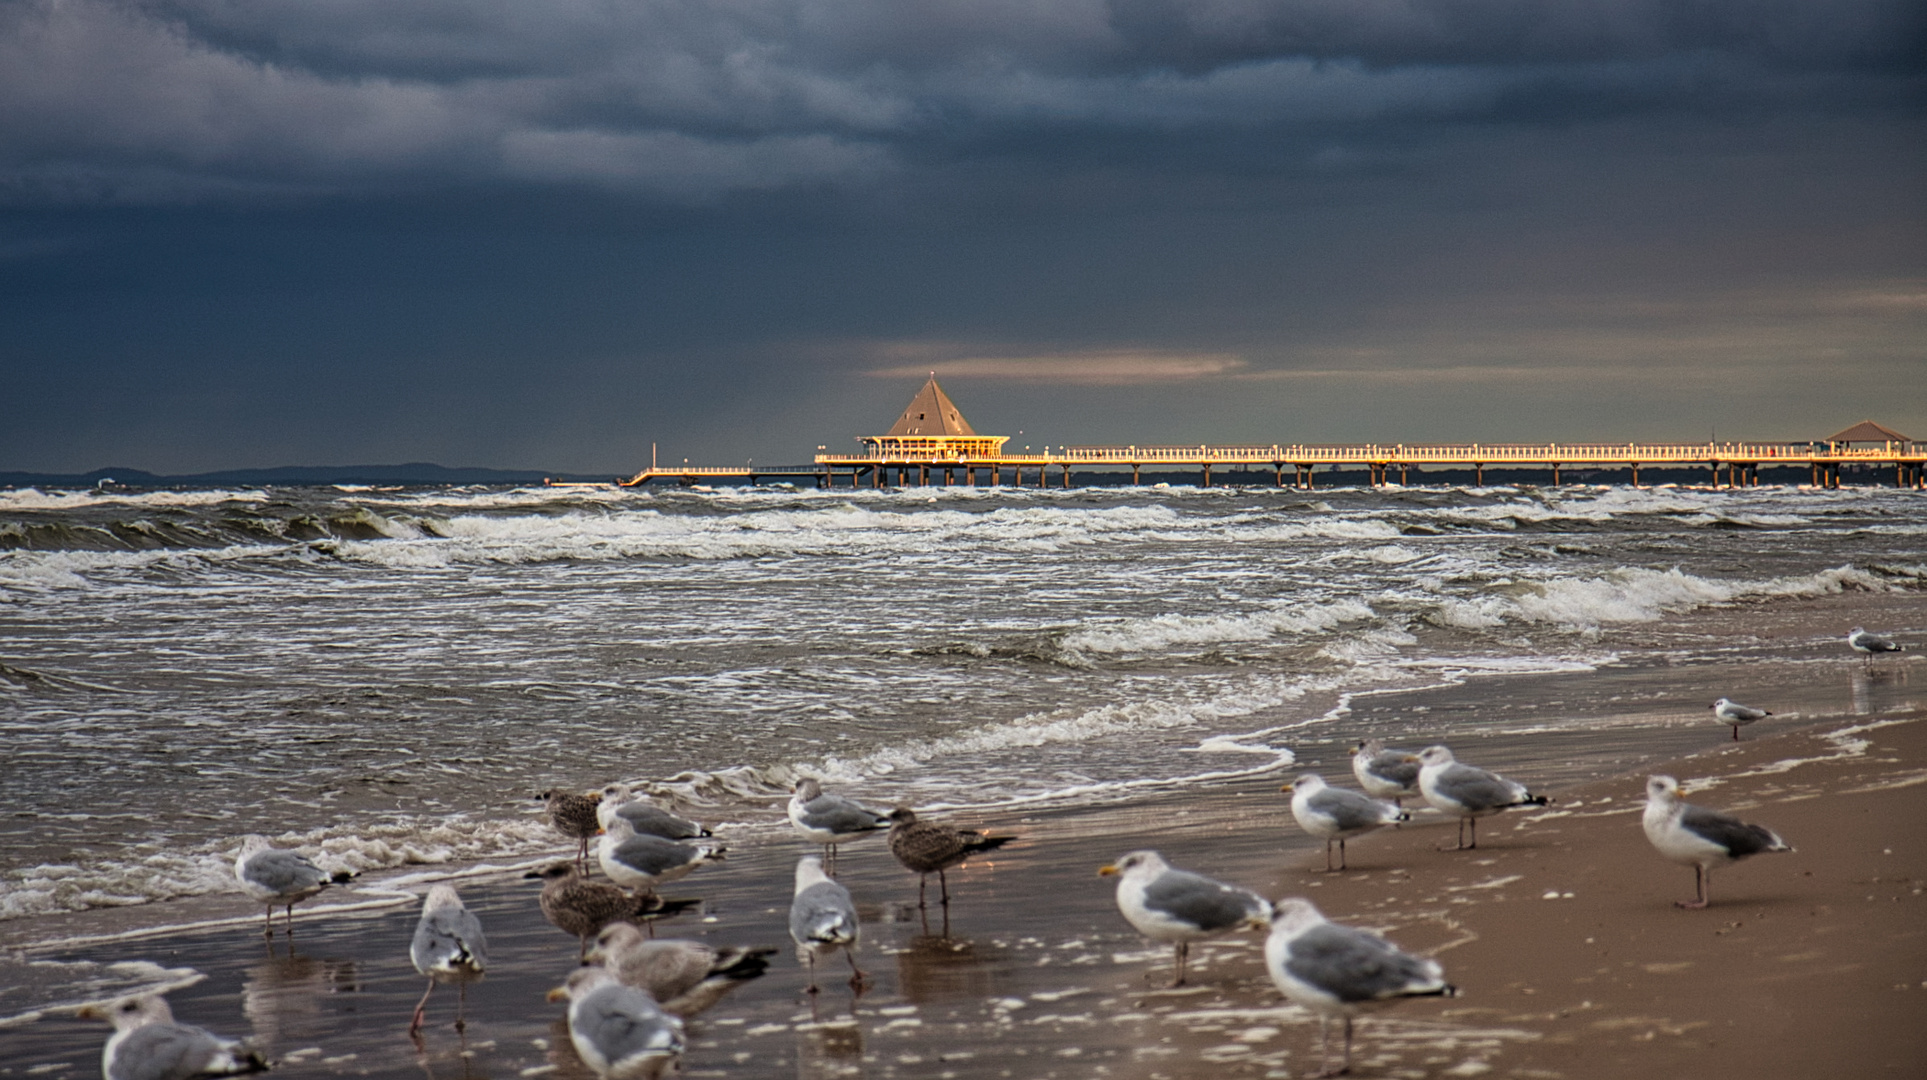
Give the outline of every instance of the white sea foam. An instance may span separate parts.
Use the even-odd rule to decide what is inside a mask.
[[[1328,631],[1344,624],[1371,619],[1374,614],[1369,605],[1355,599],[1313,604],[1283,603],[1252,612],[1206,616],[1167,614],[1085,626],[1065,636],[1061,646],[1071,652],[1105,654],[1147,653],[1178,646],[1192,646],[1263,640],[1285,634],[1312,634]]]

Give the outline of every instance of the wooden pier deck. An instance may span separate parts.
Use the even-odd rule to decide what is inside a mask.
[[[1074,471],[1129,471],[1135,484],[1145,468],[1197,470],[1203,486],[1213,486],[1213,468],[1270,469],[1275,486],[1312,487],[1319,468],[1365,468],[1371,484],[1410,484],[1414,470],[1469,467],[1482,485],[1487,467],[1543,469],[1555,485],[1567,469],[1627,469],[1632,484],[1639,485],[1641,468],[1705,468],[1713,486],[1759,485],[1761,468],[1803,468],[1805,481],[1815,487],[1838,487],[1842,465],[1893,467],[1896,487],[1927,487],[1927,443],[1909,442],[1870,446],[1817,443],[1708,442],[1704,443],[1605,443],[1325,444],[1193,446],[1063,446],[1040,453],[979,455],[898,451],[851,455],[817,454],[811,464],[788,466],[651,466],[621,484],[632,487],[663,479],[689,485],[712,479],[776,479],[811,481],[822,487],[837,486],[844,475],[852,486],[1004,485],[1071,487]]]

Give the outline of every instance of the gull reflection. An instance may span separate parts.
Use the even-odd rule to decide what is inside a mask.
[[[864,1033],[855,1016],[855,996],[851,1000],[851,1012],[848,1018],[814,1022],[798,1027],[797,1068],[798,1080],[832,1080],[863,1076]]]
[[[244,1012],[252,1023],[259,1039],[268,1047],[284,1047],[293,1042],[312,1041],[332,1032],[334,1025],[325,1018],[324,998],[333,994],[356,993],[362,989],[357,962],[350,960],[331,960],[299,955],[291,949],[285,957],[271,953],[268,959],[245,970],[242,995]]]

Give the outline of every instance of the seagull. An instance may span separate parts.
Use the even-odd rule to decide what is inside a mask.
[[[827,865],[834,867],[836,844],[891,827],[891,819],[844,796],[825,793],[816,779],[804,778],[797,783],[788,806],[788,815],[795,829],[806,838],[827,846]]]
[[[1331,849],[1334,839],[1339,844],[1340,870],[1345,868],[1345,840],[1410,818],[1396,804],[1347,790],[1329,787],[1320,775],[1308,772],[1279,790],[1292,793],[1291,812],[1298,823],[1308,834],[1324,839],[1327,859],[1327,872],[1331,872]]]
[[[1704,909],[1710,901],[1710,870],[1756,854],[1794,851],[1777,834],[1761,826],[1746,824],[1731,816],[1686,803],[1679,798],[1679,782],[1667,775],[1650,776],[1647,787],[1648,799],[1642,822],[1649,841],[1666,858],[1696,868],[1696,900],[1676,902],[1677,906],[1689,909]]]
[[[106,1020],[116,1029],[105,1045],[102,1057],[103,1080],[186,1080],[196,1077],[264,1072],[269,1066],[255,1051],[234,1040],[225,1039],[206,1030],[176,1022],[165,999],[156,993],[122,998],[108,1005],[88,1005],[77,1011],[78,1018]]]
[[[1881,653],[1906,651],[1890,636],[1872,633],[1856,625],[1847,635],[1847,642],[1852,649],[1862,655],[1870,667],[1874,655]]]
[[[1361,742],[1351,750],[1353,772],[1363,790],[1373,797],[1392,800],[1402,810],[1402,797],[1420,795],[1418,780],[1420,764],[1418,755],[1405,750],[1387,749],[1381,739],[1371,739]]]
[[[1723,696],[1711,705],[1716,721],[1732,727],[1734,741],[1739,741],[1739,728],[1763,718],[1774,714],[1770,711],[1754,708],[1733,702]]]
[[[348,882],[356,875],[347,871],[330,873],[319,868],[305,857],[294,851],[275,849],[266,837],[252,834],[244,837],[235,862],[235,877],[245,893],[266,905],[267,922],[263,934],[272,934],[272,910],[274,906],[286,906],[288,933],[292,933],[292,906],[319,893],[331,885]]]
[[[658,836],[670,840],[685,840],[711,837],[711,830],[654,805],[635,792],[627,784],[613,783],[603,788],[596,812],[600,827],[606,831],[615,815],[628,820],[636,833]]]
[[[1183,985],[1190,942],[1248,928],[1262,928],[1269,923],[1270,904],[1254,892],[1169,866],[1156,851],[1134,851],[1099,869],[1100,876],[1118,876],[1116,899],[1120,911],[1139,932],[1154,940],[1175,943],[1174,987]]]
[[[1451,750],[1441,744],[1421,751],[1420,789],[1425,800],[1435,808],[1459,819],[1458,850],[1465,850],[1465,825],[1471,821],[1472,842],[1469,847],[1476,849],[1476,821],[1478,817],[1493,814],[1510,807],[1547,805],[1551,799],[1531,794],[1525,786],[1490,772],[1456,762]]]
[[[657,884],[680,879],[706,863],[724,860],[725,847],[710,844],[690,845],[647,834],[637,834],[627,819],[618,816],[613,818],[598,847],[598,862],[610,879],[620,885],[646,892],[653,892]]]
[[[429,978],[428,986],[411,1019],[410,1034],[418,1033],[423,1025],[425,1006],[437,981],[452,981],[458,985],[458,1012],[454,1027],[464,1030],[465,984],[482,978],[486,967],[486,941],[478,918],[464,906],[453,886],[446,884],[435,884],[425,897],[422,912],[410,949],[411,960],[417,971]]]
[[[853,990],[861,990],[866,982],[866,975],[856,966],[855,953],[860,937],[859,919],[849,891],[825,875],[820,856],[804,856],[797,864],[795,872],[795,891],[789,919],[790,933],[809,965],[809,993],[816,994],[818,990],[814,976],[814,966],[818,958],[843,950],[853,972],[850,984]]]
[[[678,1068],[684,1045],[682,1021],[664,1012],[646,992],[620,983],[613,972],[599,966],[576,968],[564,985],[548,992],[549,1001],[569,1000],[568,1023],[571,1041],[583,1062],[600,1077],[622,1080],[655,1080]]]
[[[1267,969],[1275,985],[1291,1001],[1319,1015],[1322,1076],[1342,1075],[1350,1070],[1353,1019],[1359,1012],[1408,997],[1456,995],[1456,988],[1445,982],[1439,962],[1407,954],[1375,934],[1327,920],[1310,901],[1300,898],[1287,898],[1275,904],[1265,951]],[[1344,1018],[1344,1060],[1336,1071],[1328,1067],[1328,1023],[1334,1017]]]
[[[589,841],[599,832],[598,809],[600,793],[583,795],[556,788],[540,793],[536,798],[546,804],[547,815],[552,825],[566,836],[578,840],[577,864],[585,866]]]
[[[949,903],[945,869],[961,866],[970,856],[993,851],[1016,838],[1009,836],[989,836],[973,830],[964,830],[936,822],[920,820],[911,808],[900,805],[887,816],[893,823],[889,832],[889,849],[900,864],[919,875],[919,909],[925,908],[925,887],[928,873],[939,873],[942,905]]]
[[[579,957],[586,955],[589,939],[610,924],[622,921],[648,921],[677,914],[702,903],[697,899],[665,900],[653,894],[634,895],[616,886],[583,878],[572,862],[562,861],[525,874],[526,878],[541,878],[547,880],[538,902],[546,919],[559,929],[577,936],[579,940]]]
[[[646,991],[667,1012],[686,1020],[714,1006],[725,994],[748,981],[762,976],[768,968],[767,957],[778,952],[772,948],[716,948],[691,940],[645,940],[640,930],[630,923],[615,923],[601,930],[587,959],[612,971],[622,984]]]

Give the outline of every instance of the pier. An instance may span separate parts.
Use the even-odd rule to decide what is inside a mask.
[[[1233,469],[1269,471],[1272,487],[1315,488],[1319,470],[1365,470],[1371,485],[1410,485],[1414,474],[1428,467],[1470,469],[1481,486],[1488,468],[1542,470],[1549,483],[1560,484],[1568,470],[1625,470],[1632,485],[1640,486],[1642,468],[1704,469],[1711,487],[1759,486],[1762,469],[1794,470],[1792,481],[1822,488],[1839,488],[1844,466],[1891,467],[1894,487],[1927,489],[1927,445],[1868,421],[1824,439],[1804,442],[1312,444],[1157,446],[1118,445],[1046,447],[1042,453],[1005,451],[1007,437],[978,435],[932,377],[888,434],[861,438],[862,452],[853,454],[818,453],[811,463],[787,466],[650,466],[621,484],[632,487],[663,479],[690,485],[713,479],[782,479],[816,483],[820,487],[998,486],[1071,488],[1075,472],[1129,472],[1135,485],[1146,468],[1195,471],[1206,488]]]

